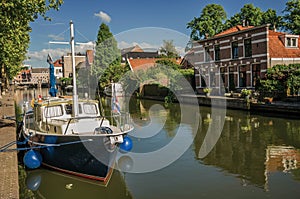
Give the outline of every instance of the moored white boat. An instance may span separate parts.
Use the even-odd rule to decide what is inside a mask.
[[[30,168],[35,168],[39,167],[41,163],[44,165],[60,171],[88,178],[106,182],[111,175],[115,161],[116,153],[119,145],[124,150],[131,150],[131,140],[126,136],[133,128],[129,114],[118,112],[114,113],[109,117],[104,116],[101,112],[97,101],[89,99],[78,99],[76,81],[76,75],[73,76],[73,94],[72,98],[66,97],[56,97],[55,79],[54,76],[52,59],[48,55],[48,61],[50,65],[50,88],[49,93],[52,97],[43,98],[40,96],[31,103],[33,110],[28,111],[24,114],[23,123],[20,140],[27,144],[29,150],[25,155],[23,159],[26,166]],[[74,44],[74,37],[73,22],[70,23],[71,37],[72,64],[73,74],[75,74]]]
[[[121,113],[110,118],[116,121],[116,125],[112,125],[108,118],[101,116],[97,101],[85,99],[78,101],[78,108],[79,112],[77,117],[72,117],[73,100],[68,98],[50,97],[34,104],[33,110],[26,113],[23,120],[23,128],[22,130],[23,138],[27,139],[29,145],[41,154],[42,158],[42,164],[52,168],[76,175],[98,180],[102,181],[106,181],[109,177],[112,171],[116,150],[118,149],[117,145],[122,144],[124,140],[124,136],[134,128],[130,124],[130,119],[129,114]]]

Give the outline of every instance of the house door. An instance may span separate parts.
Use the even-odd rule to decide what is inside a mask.
[[[243,87],[242,88],[246,87],[246,71],[241,71],[239,74],[239,87]]]
[[[244,66],[240,66],[239,69],[239,87],[241,88],[245,88],[246,86],[246,67]]]
[[[236,87],[234,79],[234,75],[235,74],[231,73],[229,75],[229,91],[233,91],[237,88]]]

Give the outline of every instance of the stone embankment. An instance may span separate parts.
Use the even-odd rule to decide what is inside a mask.
[[[0,152],[0,198],[7,199],[19,199],[19,192],[18,171],[18,167],[17,152],[15,151],[9,152]],[[7,118],[14,117],[15,113],[14,102],[14,92],[10,92],[3,95],[0,99],[0,147],[12,142],[16,141],[16,123],[12,120]],[[16,148],[16,144],[10,147],[12,148]]]

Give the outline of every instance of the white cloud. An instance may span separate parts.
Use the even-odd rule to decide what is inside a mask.
[[[64,39],[64,37],[57,35],[49,34],[48,37],[56,41],[63,41]]]
[[[109,22],[111,21],[111,17],[106,13],[101,11],[99,13],[95,13],[94,16],[98,17],[104,22],[110,23]]]
[[[49,53],[54,61],[61,58],[62,56],[67,55],[71,51],[69,46],[67,44],[65,48],[55,48],[43,49],[40,51],[30,51],[27,53],[27,57],[30,59],[25,60],[25,63],[30,65],[34,67],[47,67],[48,65],[48,63],[46,61]],[[75,46],[75,52],[78,53],[80,53],[79,52],[83,54],[86,53],[86,50],[90,50],[94,48],[94,43],[91,41],[84,44],[76,45]]]

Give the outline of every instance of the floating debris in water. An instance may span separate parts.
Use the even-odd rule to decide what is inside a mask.
[[[66,184],[65,188],[70,190],[71,189],[73,188],[73,184]]]

